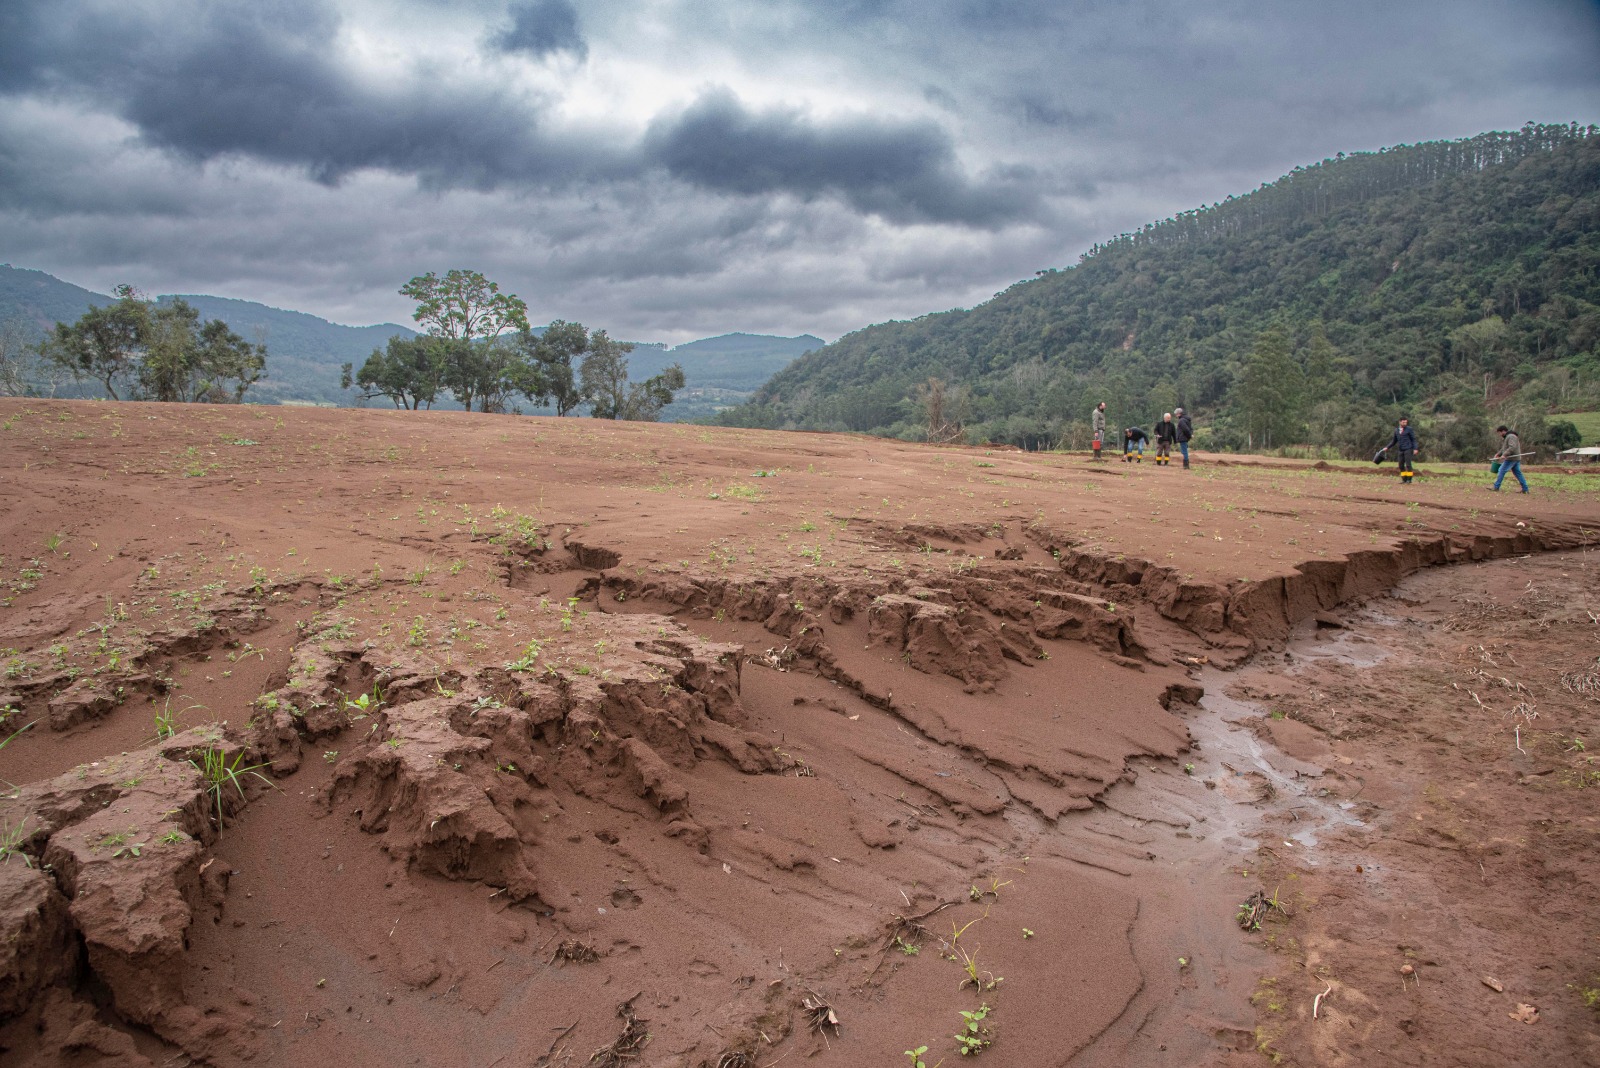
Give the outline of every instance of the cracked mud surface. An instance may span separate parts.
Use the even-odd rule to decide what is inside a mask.
[[[1264,1048],[1311,1063],[1347,1063],[1421,1034],[1445,1064],[1516,1051],[1449,1019],[1357,997],[1374,905],[1331,876],[1384,818],[1331,805],[1279,841],[1278,821],[1301,822],[1299,782],[1346,783],[1352,745],[1398,760],[1390,804],[1429,787],[1418,763],[1438,738],[1398,728],[1382,708],[1448,687],[1449,648],[1414,647],[1436,675],[1372,686],[1392,660],[1362,659],[1360,605],[1417,587],[1448,598],[1479,576],[1568,558],[1443,567],[1592,544],[1593,493],[1501,500],[1460,478],[1425,481],[1406,492],[1366,472],[1244,462],[1178,471],[1093,467],[1080,458],[690,427],[409,413],[0,401],[0,647],[4,647],[0,894],[0,1064],[559,1064],[739,1065],[793,1056],[840,1064],[893,1063],[918,1044],[949,1061],[961,1011],[990,1004],[991,1056],[1014,1065],[1254,1063]],[[1593,1018],[1552,991],[1591,980],[1574,948],[1592,944],[1591,863],[1575,838],[1541,863],[1569,897],[1543,943],[1544,986],[1497,962],[1509,998],[1522,982],[1545,1017],[1512,1033],[1553,1058],[1592,1054]],[[1242,934],[1232,915],[1262,869],[1319,901]],[[1296,1025],[1300,987],[1322,975],[1341,984],[1313,1024],[1336,1012],[1364,1046]],[[1282,644],[1317,621],[1344,629],[1325,665]],[[1429,916],[1470,893],[1425,852]],[[1427,995],[1449,934],[1409,936]],[[1306,697],[1342,669],[1356,673],[1337,719]],[[1523,769],[1505,791],[1583,771],[1564,750],[1550,770]],[[1276,685],[1305,707],[1284,721],[1250,703]],[[821,998],[841,1026],[813,1029],[804,1002]],[[1489,589],[1467,611],[1482,626],[1505,600]],[[1296,994],[1272,1012],[1261,976]],[[1224,726],[1252,715],[1263,737]]]

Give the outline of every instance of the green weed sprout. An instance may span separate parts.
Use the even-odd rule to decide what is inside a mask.
[[[958,986],[958,990],[963,988],[970,982],[976,991],[992,990],[1004,980],[994,976],[991,972],[980,969],[976,953],[970,953],[963,947],[956,947],[956,952],[959,956],[958,960],[966,976]]]
[[[226,786],[232,785],[242,799],[246,796],[241,779],[250,774],[270,786],[272,782],[258,770],[267,766],[266,762],[242,768],[243,752],[238,752],[230,762],[221,747],[213,746],[202,752],[200,760],[190,759],[189,763],[201,773],[205,790],[214,805],[219,829],[225,826],[223,799]]]
[[[975,1056],[991,1045],[993,1040],[989,1030],[983,1023],[991,1009],[985,1002],[977,1011],[960,1010],[960,1014],[965,1022],[961,1030],[954,1036],[961,1056]]]
[[[8,824],[0,824],[0,864],[8,863],[13,856],[20,857],[26,867],[32,868],[32,858],[21,849],[21,844],[27,836],[25,828],[27,820],[25,818],[14,827]]]

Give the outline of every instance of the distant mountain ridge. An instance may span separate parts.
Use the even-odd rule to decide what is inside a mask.
[[[250,400],[259,403],[349,404],[352,396],[338,387],[340,366],[347,361],[358,365],[393,336],[414,337],[418,331],[392,322],[361,327],[338,324],[307,313],[270,307],[256,302],[200,294],[160,295],[161,302],[181,298],[197,309],[203,319],[221,319],[245,339],[268,347],[268,377],[251,389]],[[665,411],[666,417],[680,419],[704,416],[743,401],[770,377],[800,355],[823,346],[823,339],[808,335],[790,338],[734,333],[669,347],[644,341],[630,357],[630,372],[635,380],[649,377],[674,362],[683,364],[689,384],[676,403]],[[108,305],[116,299],[69,283],[41,271],[0,264],[0,322],[19,318],[40,338],[58,322],[74,322],[92,305]]]

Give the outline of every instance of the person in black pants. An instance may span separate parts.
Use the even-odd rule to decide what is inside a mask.
[[[1191,419],[1182,407],[1174,408],[1176,419],[1177,440],[1182,456],[1182,466],[1186,469],[1190,468],[1189,451],[1189,443],[1193,436],[1193,427]]]
[[[1391,448],[1396,450],[1401,478],[1404,484],[1410,484],[1414,474],[1412,462],[1413,455],[1420,450],[1415,433],[1410,426],[1408,417],[1402,417],[1389,443],[1383,448],[1385,453]]]

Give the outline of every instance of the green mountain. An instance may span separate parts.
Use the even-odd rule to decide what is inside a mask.
[[[1527,442],[1563,440],[1558,412],[1600,408],[1600,128],[1529,125],[1519,130],[1336,157],[1295,171],[1253,192],[1147,225],[1093,247],[1073,268],[1044,270],[977,307],[871,326],[797,360],[718,422],[746,426],[853,430],[913,439],[928,436],[930,398],[973,439],[1035,447],[1085,442],[1090,408],[1105,399],[1113,424],[1146,424],[1181,403],[1195,416],[1205,445],[1232,448],[1306,444],[1352,455],[1367,453],[1404,409],[1418,417],[1430,456],[1478,457],[1492,441],[1491,420],[1515,421]]]
[[[247,340],[268,346],[268,377],[251,389],[249,400],[258,403],[350,403],[350,394],[338,388],[341,364],[352,361],[358,367],[393,335],[416,336],[415,330],[396,324],[355,327],[336,324],[305,313],[274,308],[254,302],[203,295],[181,295],[205,319],[221,319]],[[649,377],[675,361],[683,365],[689,385],[663,414],[668,419],[702,418],[746,401],[757,387],[798,356],[823,345],[822,339],[807,335],[791,338],[744,334],[732,334],[691,342],[670,349],[659,343],[641,343],[630,357],[630,375],[636,380]],[[0,265],[0,323],[19,321],[32,340],[42,337],[57,322],[74,322],[92,305],[110,305],[116,298],[69,284],[43,272]],[[89,384],[62,389],[63,395],[94,395]],[[438,407],[460,407],[447,400]]]

